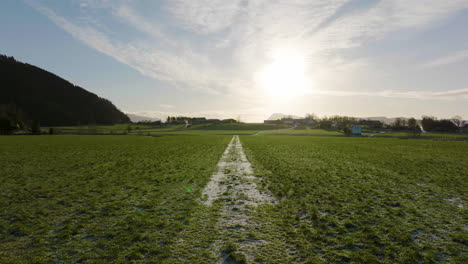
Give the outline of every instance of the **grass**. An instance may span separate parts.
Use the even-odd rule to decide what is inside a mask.
[[[308,136],[344,136],[344,134],[334,129],[322,129],[314,128],[312,129],[307,126],[302,126],[293,130],[291,125],[281,124],[247,123],[226,124],[218,123],[209,123],[207,124],[196,124],[188,128],[181,124],[173,125],[164,127],[147,125],[130,125],[124,124],[108,126],[81,126],[59,127],[54,127],[55,133],[62,134],[99,134],[104,135],[111,134],[115,135],[124,134],[154,136],[179,135],[252,135],[260,133],[266,135],[285,135]],[[405,132],[387,132],[383,133],[364,130],[362,136],[366,137],[389,138],[408,138],[452,141],[450,140],[463,141],[468,140],[468,134],[452,133],[426,133],[416,134]],[[48,128],[43,128],[44,133],[49,133]],[[127,127],[131,128],[130,132]]]
[[[240,137],[259,174],[264,176],[263,184],[281,201],[277,206],[260,208],[257,216],[263,223],[265,234],[277,234],[267,240],[276,241],[257,253],[267,263],[455,263],[466,263],[467,246],[466,213],[468,158],[466,151],[468,144],[464,142],[439,142],[431,141],[363,138],[270,136],[248,137]],[[292,257],[277,256],[271,259],[272,246],[282,241],[288,246]]]
[[[192,221],[192,216],[203,212],[203,221],[210,225],[210,219],[216,220],[215,216],[204,209],[195,199],[201,195],[201,189],[209,180],[219,158],[231,137],[222,136],[198,137],[169,137],[159,138],[120,136],[0,136],[0,209],[0,263],[74,263],[78,262],[97,263],[142,261],[147,262],[162,262],[177,253],[171,252],[180,232]],[[200,238],[196,238],[198,243],[204,242]]]
[[[233,130],[204,129],[198,126],[187,130],[177,126],[146,130],[161,137],[60,135],[48,136],[1,136],[0,142],[0,263],[129,263],[213,263],[217,261],[213,246],[214,241],[225,241],[223,250],[230,261],[249,262],[236,245],[238,237],[222,237],[215,227],[219,219],[222,201],[209,208],[199,203],[202,189],[210,179],[222,154],[231,138],[228,134],[242,132],[241,141],[259,179],[258,185],[269,190],[280,201],[274,205],[260,205],[251,216],[258,225],[239,235],[244,241],[267,241],[257,247],[253,262],[263,263],[466,263],[467,247],[467,211],[468,169],[467,142],[420,140],[405,140],[373,137],[350,138],[321,129],[269,130],[273,135],[247,136],[255,131],[253,125]]]
[[[99,126],[101,125],[91,126],[75,126],[57,127],[53,127],[57,132],[65,134],[122,134],[128,132],[128,128],[131,127],[131,131],[138,130],[147,130],[155,127],[148,125],[143,125],[131,124],[133,125],[125,124],[116,124],[118,125]],[[49,127],[44,127],[43,130],[47,134]]]
[[[119,134],[142,135],[160,136],[169,135],[249,135],[264,131],[287,128],[291,126],[285,125],[255,123],[217,124],[213,123],[209,123],[207,124],[197,124],[187,128],[180,124],[163,127],[159,126],[141,125],[127,125],[127,124],[108,126],[88,126],[54,127],[56,133],[69,134]],[[48,128],[43,128],[44,132],[48,133]],[[131,130],[126,129],[130,126]]]
[[[334,130],[328,130],[315,128],[313,129],[308,128],[304,128],[300,129],[288,129],[276,130],[266,131],[261,134],[268,135],[289,135],[308,136],[344,136],[342,135],[344,134]]]
[[[400,138],[411,138],[442,140],[468,140],[468,134],[456,133],[422,133],[416,134],[409,132],[401,132],[379,133],[365,132],[362,136],[375,137]]]

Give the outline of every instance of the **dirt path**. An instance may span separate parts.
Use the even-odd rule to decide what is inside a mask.
[[[223,205],[220,213],[220,217],[215,227],[221,234],[221,239],[213,243],[212,250],[219,255],[219,259],[217,263],[242,263],[243,259],[249,262],[253,260],[256,247],[261,244],[268,243],[268,241],[257,239],[251,235],[253,230],[258,228],[259,224],[250,217],[258,205],[263,204],[274,204],[276,201],[272,195],[264,191],[260,191],[257,187],[258,178],[254,174],[254,172],[244,152],[238,136],[234,136],[225,151],[218,164],[218,171],[213,175],[211,180],[203,190],[202,201],[205,205],[210,206],[215,202],[221,202]]]

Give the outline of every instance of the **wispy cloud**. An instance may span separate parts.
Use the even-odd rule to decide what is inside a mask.
[[[323,63],[309,69],[308,75],[316,75],[321,71],[332,72],[341,67],[335,61],[342,61],[342,65],[350,65],[354,62],[342,59],[341,52],[381,39],[398,30],[420,30],[441,22],[456,12],[468,7],[468,0],[435,1],[427,0],[395,0],[379,1],[348,13],[343,11],[343,6],[354,2],[347,0],[260,0],[256,1],[234,0],[203,0],[199,1],[165,0],[153,3],[153,7],[158,10],[158,14],[147,12],[132,1],[86,0],[78,1],[86,17],[92,17],[86,23],[52,10],[53,3],[36,0],[24,0],[29,4],[71,35],[91,47],[135,69],[144,75],[166,82],[174,87],[243,98],[257,96],[256,74],[278,53],[300,53],[309,61]],[[414,92],[378,91],[370,93],[356,91],[353,95],[377,96],[406,98],[447,98],[458,92],[465,96],[465,89],[442,92]],[[423,67],[439,67],[468,58],[468,51],[460,52],[425,63]],[[145,38],[129,39],[120,35],[120,22],[145,35]],[[316,92],[338,96],[347,95],[346,92],[329,92],[330,83],[317,83]],[[103,22],[110,28],[110,32],[101,31],[94,21],[109,15],[114,18]],[[94,6],[103,9],[90,11]]]
[[[166,104],[160,104],[159,106],[163,108],[174,108],[174,105]]]
[[[132,26],[136,29],[140,31],[156,38],[157,39],[164,39],[164,36],[159,27],[155,24],[150,22],[124,3],[113,8],[113,15],[121,18],[125,22]]]
[[[183,46],[172,46],[163,48],[153,48],[149,43],[125,42],[114,39],[95,28],[88,25],[81,25],[72,22],[41,3],[33,0],[27,0],[29,4],[75,38],[95,49],[114,58],[119,61],[132,67],[144,75],[170,83],[175,87],[188,87],[192,89],[209,93],[219,93],[222,88],[221,84],[225,80],[222,73],[217,71],[206,57],[202,56]],[[122,18],[136,27],[141,19],[129,9],[124,7],[114,8],[113,13]],[[161,36],[153,26],[146,24],[142,24],[140,30],[148,33],[153,32],[155,37]]]
[[[388,90],[371,92],[369,91],[350,91],[328,90],[322,90],[314,91],[314,94],[320,95],[339,96],[355,96],[378,97],[394,98],[417,99],[423,100],[428,99],[439,99],[450,100],[463,98],[468,99],[468,89],[456,89],[458,90],[438,91],[404,91]]]
[[[194,1],[174,0],[169,2],[170,4],[167,9],[173,14],[180,25],[187,29],[195,32],[204,34],[215,33],[230,27],[233,23],[235,18],[247,2],[243,0],[232,0],[228,1],[224,0],[200,0]]]
[[[468,60],[468,50],[461,50],[463,51],[458,51],[443,57],[438,58],[424,63],[419,67],[421,68],[430,68],[439,67],[463,61]]]

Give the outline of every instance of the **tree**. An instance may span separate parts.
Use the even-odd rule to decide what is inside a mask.
[[[432,131],[437,125],[437,118],[429,116],[423,116],[422,119],[422,126],[425,131]]]
[[[8,134],[12,133],[13,130],[13,126],[12,128],[10,120],[6,119],[4,119],[0,118],[0,134]]]
[[[413,128],[417,127],[417,122],[415,118],[412,117],[408,119],[408,127],[411,129],[415,129]]]
[[[4,107],[9,116],[1,116],[11,121],[14,126],[18,125],[24,129],[24,122],[27,120],[38,120],[41,125],[50,127],[55,126],[68,126],[75,125],[80,121],[84,124],[96,123],[106,125],[106,124],[127,123],[130,119],[113,105],[110,101],[100,97],[49,72],[29,64],[18,62],[12,58],[0,55],[0,70],[2,78],[0,92],[0,113]]]
[[[166,120],[166,123],[169,123],[171,120],[170,116],[168,116]]]
[[[464,122],[461,116],[455,116],[451,118],[451,120],[457,127],[459,131],[460,132],[461,132],[463,125],[464,127],[465,121]]]
[[[346,136],[350,136],[352,131],[349,127],[345,126],[343,129],[343,131]]]
[[[38,120],[34,120],[32,124],[31,130],[32,128],[32,134],[39,135],[41,134],[40,123]]]
[[[400,118],[396,118],[393,124],[394,127],[401,127],[402,125],[402,119]]]
[[[420,127],[418,126],[417,121],[415,118],[411,117],[412,118],[409,118],[407,122],[408,124],[409,129],[412,131],[414,136],[419,135],[421,131]]]
[[[306,115],[305,119],[308,120],[318,120],[318,116],[316,114],[312,113],[310,114],[306,114]]]
[[[459,131],[459,129],[452,120],[442,119],[443,120],[438,120],[434,117],[423,116],[422,123],[423,129],[427,131],[434,132],[454,132]]]

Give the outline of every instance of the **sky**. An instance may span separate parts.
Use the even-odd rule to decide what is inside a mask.
[[[159,118],[169,115],[205,116],[211,118],[238,118],[246,122],[258,122],[268,118],[273,112],[303,116],[307,113],[314,113],[320,116],[343,115],[362,117],[379,116],[395,117],[400,116],[420,118],[424,114],[446,119],[458,115],[468,119],[468,0],[202,0],[3,0],[0,4],[0,53],[43,68],[111,101],[124,112]]]

